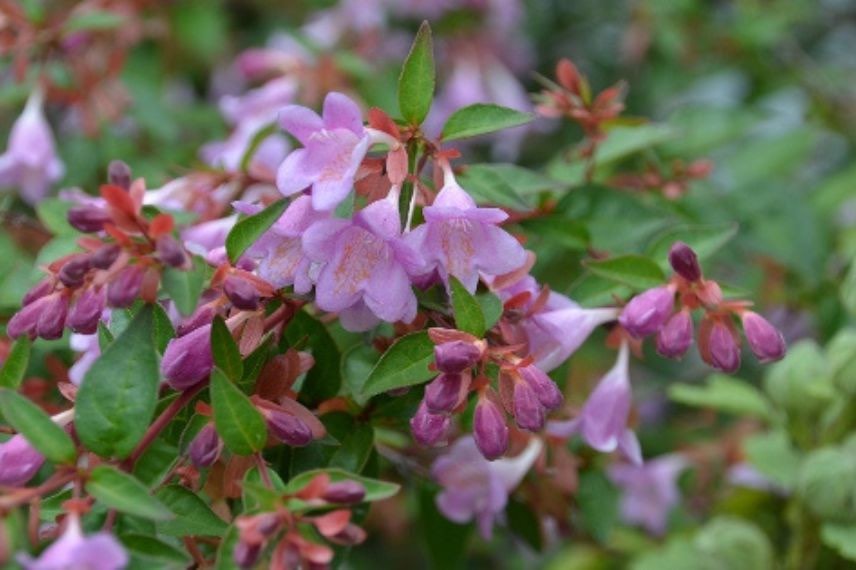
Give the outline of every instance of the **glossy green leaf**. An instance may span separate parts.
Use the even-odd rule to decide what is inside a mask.
[[[365,424],[357,424],[353,430],[342,440],[341,445],[335,452],[331,458],[329,464],[330,467],[340,468],[346,471],[358,473],[364,468],[374,447],[374,430],[371,425]]]
[[[86,491],[105,506],[132,515],[154,520],[167,520],[173,518],[173,513],[160,501],[149,493],[148,488],[131,475],[121,471],[109,465],[99,465],[93,469],[86,484]]]
[[[420,125],[430,110],[435,88],[435,69],[432,34],[429,24],[426,20],[420,27],[415,38],[410,51],[403,65],[398,83],[398,103],[403,118],[412,125]]]
[[[54,423],[51,419],[42,409],[25,397],[11,390],[5,388],[0,390],[0,411],[7,422],[25,437],[29,443],[51,461],[62,463],[72,463],[76,456],[75,446],[69,435],[60,427]]]
[[[267,431],[265,422],[261,414],[255,407],[244,393],[231,382],[223,372],[216,368],[212,371],[210,390],[213,413],[216,429],[228,449],[237,455],[249,455],[263,449],[267,439]]]
[[[443,140],[448,141],[472,137],[526,124],[534,119],[533,115],[491,103],[477,103],[457,110],[448,118],[443,128],[441,136]]]
[[[477,337],[481,338],[485,331],[485,318],[480,305],[472,294],[471,295],[456,277],[451,276],[449,281],[451,293],[451,299],[456,325],[458,329],[471,334]]]
[[[29,363],[32,343],[26,335],[15,340],[11,347],[8,355],[0,370],[0,387],[16,389],[20,386],[25,376]]]
[[[499,297],[492,293],[486,292],[487,293],[476,294],[475,299],[480,306],[485,322],[485,329],[489,330],[497,323],[502,316],[504,309],[503,304]]]
[[[229,525],[215,514],[202,498],[188,488],[178,485],[170,485],[159,489],[156,493],[156,497],[174,513],[175,517],[167,521],[163,521],[158,524],[158,531],[172,536],[201,535],[210,536],[221,536]]]
[[[641,290],[659,286],[665,284],[666,276],[658,265],[649,258],[637,255],[624,255],[602,260],[587,260],[584,264],[590,272],[605,279],[626,285],[637,290]]]
[[[370,373],[363,387],[363,395],[372,396],[391,390],[410,386],[421,383],[435,376],[436,372],[429,369],[429,365],[434,361],[434,345],[429,338],[427,332],[422,331],[409,334],[397,340],[381,357]]]
[[[256,214],[247,217],[236,223],[226,238],[226,249],[229,260],[234,264],[247,249],[257,241],[279,218],[288,206],[288,200],[282,199],[270,205]]]
[[[145,560],[147,563],[165,565],[166,568],[186,568],[191,561],[189,554],[184,550],[149,535],[133,533],[119,535],[120,541],[132,556]],[[154,566],[161,568],[165,566]]]
[[[229,379],[234,382],[241,380],[243,373],[243,364],[240,352],[237,344],[222,317],[216,316],[212,323],[211,335],[210,339],[215,366],[224,372]]]
[[[294,317],[285,330],[285,336],[288,342],[293,345],[301,341],[306,341],[315,362],[312,368],[308,371],[300,393],[300,398],[302,402],[312,405],[335,396],[339,393],[342,381],[340,368],[341,354],[333,338],[325,325],[305,311],[300,311]]]

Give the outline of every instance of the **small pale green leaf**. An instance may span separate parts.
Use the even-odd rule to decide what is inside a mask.
[[[504,309],[503,303],[499,297],[492,293],[488,292],[475,295],[476,300],[480,306],[485,319],[485,330],[491,329],[499,320],[502,316]]]
[[[263,449],[267,439],[267,431],[264,419],[260,413],[245,394],[231,382],[223,372],[216,368],[212,371],[210,390],[213,413],[216,429],[228,449],[238,455],[249,455]]]
[[[419,28],[409,53],[403,65],[398,83],[398,97],[399,107],[403,118],[412,125],[420,125],[428,114],[433,99],[436,79],[432,35],[429,24],[426,20]]]
[[[207,266],[201,258],[193,257],[193,267],[187,270],[167,266],[162,274],[161,285],[168,298],[174,302],[176,307],[182,315],[188,316],[195,310],[200,296],[205,286],[207,270]]]
[[[435,376],[436,372],[429,369],[429,365],[434,361],[434,346],[425,330],[404,336],[397,340],[381,357],[370,373],[363,387],[363,395],[372,396],[391,390],[415,385],[430,379]]]
[[[400,486],[396,484],[360,476],[338,468],[329,468],[325,469],[317,469],[304,472],[292,478],[286,485],[286,493],[292,494],[302,489],[316,476],[323,473],[328,475],[332,482],[346,481],[347,480],[359,482],[365,487],[366,493],[363,501],[368,502],[379,501],[393,496],[399,491]]]
[[[62,428],[55,424],[47,414],[25,397],[6,388],[0,390],[0,409],[6,421],[26,438],[29,443],[51,461],[62,463],[72,463],[76,456],[75,446],[70,437]]]
[[[239,349],[232,335],[221,316],[216,316],[212,324],[211,335],[210,339],[215,366],[222,370],[231,381],[237,382],[242,379],[243,371],[243,363]]]
[[[243,219],[236,223],[226,238],[226,249],[230,262],[235,263],[247,249],[261,237],[280,217],[288,205],[288,200],[282,199],[270,205],[262,211]]]
[[[659,286],[664,284],[666,280],[665,275],[658,265],[647,257],[636,255],[624,255],[602,260],[589,260],[583,263],[591,273],[609,280],[640,290]]]
[[[157,490],[156,497],[175,514],[175,519],[158,523],[158,532],[173,536],[200,535],[213,536],[222,536],[228,525],[210,509],[204,500],[187,488],[179,485],[170,485]]]
[[[712,374],[704,386],[696,386],[685,384],[673,384],[668,391],[670,399],[686,405],[709,408],[733,414],[752,416],[768,420],[772,417],[772,408],[766,397],[755,387],[744,381],[720,374]]]
[[[36,209],[39,220],[53,235],[73,234],[77,235],[77,231],[68,222],[67,215],[73,204],[71,202],[57,198],[49,198],[37,204]]]
[[[67,20],[63,28],[64,34],[70,34],[85,31],[102,31],[115,29],[122,25],[124,21],[122,14],[105,10],[95,10],[91,9],[75,14]]]
[[[471,334],[477,337],[481,338],[485,331],[485,318],[483,313],[481,307],[472,294],[471,295],[455,276],[450,276],[451,299],[456,325],[458,329]]]
[[[526,124],[534,119],[534,115],[494,104],[482,103],[476,103],[455,111],[447,120],[442,131],[442,139],[448,141],[476,136]]]
[[[787,434],[783,429],[774,431],[758,433],[747,438],[743,445],[747,460],[752,467],[775,483],[786,489],[792,489],[796,481],[801,459],[800,455],[791,442]]]
[[[154,520],[167,520],[173,518],[173,513],[160,501],[149,493],[148,488],[131,475],[107,465],[100,465],[93,469],[86,484],[86,491],[105,506],[132,515]]]
[[[0,387],[16,389],[21,385],[28,367],[31,349],[31,342],[28,336],[21,336],[14,342],[4,363],[0,372]]]

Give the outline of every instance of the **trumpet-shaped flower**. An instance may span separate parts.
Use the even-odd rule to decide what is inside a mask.
[[[669,512],[680,502],[680,494],[677,484],[677,478],[687,466],[686,460],[678,455],[665,455],[646,462],[644,465],[614,464],[609,469],[608,474],[613,483],[622,488],[623,492],[620,503],[621,515],[626,522],[643,526],[650,534],[662,535],[666,529]]]
[[[78,515],[71,514],[68,518],[68,525],[60,538],[41,553],[37,559],[32,559],[28,557],[21,557],[19,561],[26,570],[63,570],[67,569],[118,570],[127,566],[129,558],[123,547],[113,535],[104,531],[85,536],[82,531]]]

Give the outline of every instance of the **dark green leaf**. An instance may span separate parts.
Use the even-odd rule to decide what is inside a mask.
[[[519,211],[530,211],[532,206],[520,193],[503,178],[502,174],[494,169],[484,168],[467,168],[458,178],[459,182],[478,203],[495,205],[513,209]]]
[[[6,421],[26,438],[29,443],[51,461],[62,463],[72,463],[76,456],[75,446],[70,437],[62,428],[55,424],[47,414],[25,397],[6,388],[0,390],[0,409]]]
[[[32,343],[28,336],[21,336],[13,343],[8,355],[0,371],[0,387],[4,387],[12,389],[17,389],[23,380],[28,367]]]
[[[502,316],[504,309],[502,301],[493,293],[488,292],[475,295],[475,299],[480,306],[485,322],[485,329],[489,330],[497,323]]]
[[[638,290],[646,289],[663,285],[666,280],[664,273],[657,264],[647,257],[636,255],[624,255],[603,260],[589,260],[583,263],[593,274],[628,286]]]
[[[160,375],[153,337],[153,315],[151,306],[144,306],[137,314],[125,331],[108,346],[86,374],[76,398],[76,428],[81,441],[91,450],[104,457],[127,457],[145,433],[155,412]]]
[[[472,524],[463,525],[452,522],[439,512],[436,506],[436,493],[426,488],[421,488],[419,494],[419,521],[427,553],[431,562],[431,568],[449,570],[461,569],[466,568],[466,549],[473,528]]]
[[[304,339],[310,348],[315,362],[313,366],[308,372],[300,392],[300,400],[306,403],[312,405],[337,395],[341,386],[341,373],[339,364],[341,360],[341,354],[334,340],[325,325],[304,311],[296,314],[286,329],[285,337],[288,342],[293,345]]]
[[[495,104],[483,103],[476,103],[455,111],[447,120],[442,131],[442,139],[448,141],[476,136],[526,124],[534,119],[533,115]]]
[[[480,305],[473,296],[465,288],[456,277],[450,276],[451,301],[454,313],[455,322],[458,329],[471,334],[477,337],[481,338],[485,331],[485,318]]]
[[[221,370],[215,368],[212,372],[210,390],[214,419],[217,431],[230,451],[239,455],[249,455],[263,449],[267,439],[267,431],[265,422],[261,414],[250,401],[248,397],[229,380]]]
[[[169,544],[154,537],[142,534],[124,534],[119,537],[121,542],[132,555],[146,560],[146,562],[168,564],[175,565],[175,567],[186,568],[191,561],[190,557],[186,551]]]
[[[226,249],[230,262],[235,263],[247,249],[257,241],[279,218],[288,206],[288,200],[282,199],[270,205],[262,211],[243,219],[236,223],[226,238]]]
[[[618,517],[618,492],[603,473],[596,471],[590,471],[580,475],[579,489],[577,495],[577,499],[581,513],[584,527],[596,539],[601,542],[606,541]]]
[[[586,251],[591,243],[591,238],[586,226],[578,222],[559,216],[546,216],[525,221],[522,225],[531,235],[545,243],[555,244],[568,250],[577,251]]]
[[[374,447],[374,430],[369,424],[357,424],[354,430],[349,433],[343,440],[341,445],[333,455],[329,463],[330,467],[340,468],[346,471],[358,473],[362,471]]]
[[[419,28],[410,51],[403,65],[398,83],[398,97],[399,107],[403,118],[412,125],[420,125],[429,112],[434,94],[435,84],[435,70],[432,35],[429,24],[426,20]]]
[[[167,345],[175,336],[175,331],[169,317],[166,312],[160,304],[152,304],[153,314],[153,339],[157,350],[161,355],[165,350]]]
[[[243,373],[243,364],[238,346],[222,317],[216,316],[212,324],[211,335],[210,340],[214,362],[217,367],[224,372],[229,379],[234,382],[241,380]]]
[[[178,485],[170,485],[157,490],[156,497],[176,515],[174,519],[158,523],[158,531],[171,536],[201,535],[214,536],[222,536],[228,525],[212,511],[210,507],[196,494],[185,487]]]
[[[105,506],[125,513],[153,520],[167,520],[173,517],[173,513],[162,503],[150,494],[148,489],[134,477],[111,466],[105,465],[100,465],[93,469],[86,484],[86,491]]]
[[[233,523],[227,529],[217,549],[216,560],[213,570],[238,570],[239,568],[235,563],[233,557],[233,550],[239,539],[239,532]]]
[[[371,372],[364,385],[363,394],[367,396],[372,396],[391,390],[415,385],[430,379],[435,376],[436,372],[429,369],[429,365],[434,361],[434,346],[428,336],[427,332],[422,331],[409,334],[397,340],[382,356]]]

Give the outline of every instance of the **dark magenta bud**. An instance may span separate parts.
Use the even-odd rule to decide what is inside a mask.
[[[473,434],[475,442],[483,456],[490,461],[502,456],[508,448],[509,438],[508,430],[503,413],[495,403],[486,397],[481,397],[476,405],[473,423]]]
[[[44,456],[40,453],[20,434],[16,434],[4,442],[0,443],[0,485],[10,487],[20,487],[24,485],[37,474],[45,460]]]
[[[619,318],[619,322],[628,333],[637,338],[643,337],[657,332],[665,323],[672,313],[674,304],[674,292],[671,286],[662,286],[650,289],[634,297],[624,308]]]
[[[308,425],[294,415],[275,410],[267,414],[267,424],[269,432],[276,438],[288,445],[293,446],[304,446],[310,443],[313,438],[312,432]]]
[[[709,365],[721,371],[728,373],[734,373],[739,369],[741,360],[739,343],[733,330],[720,319],[716,319],[713,323],[707,340],[708,344],[705,350],[701,350],[703,357],[707,354],[707,358],[705,358]]]
[[[544,407],[539,400],[535,392],[527,381],[517,381],[514,385],[512,400],[515,421],[520,428],[530,431],[538,431],[543,428],[545,421]]]
[[[347,480],[329,484],[322,497],[327,502],[343,504],[348,504],[359,503],[364,499],[366,491],[365,487],[360,482]]]
[[[198,328],[183,336],[172,339],[167,346],[161,362],[161,372],[171,387],[177,390],[185,390],[197,384],[209,375],[213,366],[213,359],[210,342],[211,330],[210,324]]]
[[[157,240],[156,247],[157,253],[162,262],[167,265],[173,267],[182,267],[186,261],[186,255],[184,249],[178,241],[170,235],[164,235]]]
[[[233,552],[233,559],[236,565],[240,568],[250,568],[256,565],[262,552],[262,544],[251,543],[241,540],[235,545]]]
[[[210,304],[206,304],[197,308],[193,314],[179,324],[176,328],[176,336],[183,336],[196,329],[202,326],[211,324],[218,311]]]
[[[74,332],[84,334],[92,334],[96,332],[100,319],[105,307],[106,303],[105,293],[103,288],[90,287],[81,292],[73,304],[68,314],[67,323],[68,327]]]
[[[464,376],[460,374],[450,374],[446,373],[440,375],[426,387],[424,398],[425,405],[430,412],[435,414],[448,413],[455,409],[461,401],[463,392],[466,388],[466,384]]]
[[[529,365],[519,369],[520,376],[527,382],[534,392],[542,406],[548,410],[554,410],[561,406],[564,400],[563,395],[554,381],[544,372],[535,365]]]
[[[751,350],[758,360],[763,363],[780,360],[786,354],[786,344],[782,333],[757,313],[751,311],[747,311],[742,314],[742,322],[745,335]]]
[[[207,468],[214,464],[220,456],[224,445],[222,440],[219,436],[213,423],[208,423],[200,430],[191,442],[188,449],[188,454],[191,461],[197,468]]]
[[[230,275],[224,280],[223,287],[224,293],[233,305],[236,308],[244,310],[254,310],[258,307],[260,295],[255,286],[247,280],[235,275]]]
[[[73,288],[79,287],[83,282],[87,273],[91,267],[91,262],[88,255],[83,255],[72,258],[63,265],[58,274],[58,278],[66,287]]]
[[[41,281],[27,291],[22,300],[22,306],[28,305],[36,300],[44,297],[53,291],[54,285],[52,281],[47,279]]]
[[[121,250],[119,246],[114,244],[109,244],[107,245],[103,245],[90,255],[90,263],[93,268],[105,270],[110,268],[119,256]]]
[[[366,531],[360,527],[350,522],[343,530],[331,537],[329,537],[331,541],[337,544],[345,546],[352,546],[364,542],[367,537]]]
[[[108,166],[108,179],[109,183],[120,187],[126,190],[130,189],[132,173],[130,167],[124,162],[120,160],[112,160]]]
[[[482,354],[480,349],[472,343],[458,340],[442,343],[434,347],[435,362],[438,370],[449,373],[460,373],[476,364],[480,359]]]
[[[122,269],[108,286],[107,295],[107,301],[110,307],[121,308],[128,307],[136,300],[140,293],[145,272],[144,268],[138,265],[128,265]]]
[[[434,446],[443,443],[448,432],[451,422],[449,416],[445,415],[431,413],[427,408],[424,401],[420,405],[416,413],[410,421],[411,430],[414,438],[419,444],[427,446]]]
[[[659,331],[656,344],[658,353],[665,357],[674,359],[682,357],[686,352],[692,343],[693,339],[693,323],[691,315],[688,310],[681,310],[673,315]]]
[[[103,230],[106,223],[111,221],[111,217],[107,211],[101,209],[96,206],[86,205],[72,207],[67,214],[67,219],[70,225],[81,232],[88,233],[95,233]]]
[[[62,338],[69,305],[69,300],[67,295],[59,293],[54,293],[44,298],[48,301],[47,302],[40,314],[36,327],[36,335],[47,340],[53,340]]]
[[[669,262],[675,272],[685,279],[691,282],[697,281],[701,278],[702,273],[697,256],[693,249],[683,242],[675,242],[671,248],[669,254]]]
[[[23,307],[16,313],[12,317],[7,324],[6,333],[10,338],[16,338],[25,334],[31,338],[35,338],[37,325],[42,314],[47,307],[51,305],[52,294],[39,298]]]

